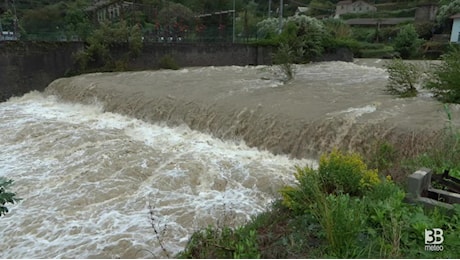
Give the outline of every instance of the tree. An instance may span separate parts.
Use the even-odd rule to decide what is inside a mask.
[[[295,61],[297,63],[306,63],[319,56],[323,53],[324,50],[323,41],[327,35],[324,25],[320,20],[303,15],[298,16],[292,16],[287,19],[285,27],[281,35],[281,41],[286,43],[299,55]]]
[[[275,64],[277,64],[281,72],[284,74],[285,78],[283,79],[285,82],[289,81],[293,79],[295,75],[295,65],[293,64],[295,60],[295,54],[291,47],[287,44],[283,43],[281,43],[277,51],[274,53],[273,58]]]
[[[77,54],[76,58],[82,70],[86,70],[88,67],[103,68],[112,70],[115,69],[126,69],[129,58],[136,57],[140,54],[143,45],[142,40],[142,35],[140,27],[136,25],[129,27],[125,21],[111,24],[107,22],[102,23],[98,29],[94,30],[88,39],[88,47],[83,51]],[[125,55],[120,58],[118,54],[124,52]]]
[[[241,34],[244,38],[248,39],[250,35],[257,31],[257,23],[261,20],[256,16],[258,4],[253,0],[250,0],[247,5],[243,6],[244,10],[238,13],[238,17],[236,21],[236,28],[238,32],[241,32]]]
[[[2,28],[0,28],[4,31],[14,31],[14,25],[15,17],[12,11],[11,10],[7,10],[7,11],[0,15],[0,24]]]
[[[279,22],[278,18],[267,18],[257,23],[257,34],[259,39],[271,39],[275,38],[278,33],[279,27]]]
[[[69,8],[66,13],[64,19],[65,23],[64,27],[66,35],[68,39],[72,39],[73,36],[77,36],[81,40],[86,40],[92,30],[92,25],[88,17],[86,12],[80,8],[75,7],[73,8]]]
[[[7,191],[9,187],[13,184],[13,180],[8,180],[4,178],[0,177],[0,217],[5,214],[9,212],[8,208],[4,205],[9,203],[13,204],[19,201],[20,199],[16,197],[16,194]]]
[[[184,33],[189,28],[193,26],[194,16],[192,11],[187,7],[181,4],[172,3],[163,7],[160,11],[158,15],[158,22],[163,26],[163,30],[166,30],[166,37],[173,36],[181,36],[177,34]]]
[[[48,6],[38,9],[29,10],[25,11],[23,16],[20,21],[22,26],[27,33],[34,35],[41,34],[42,36],[46,36],[53,39],[56,37],[58,32],[64,30],[65,24],[64,17],[68,6],[64,3],[61,2],[60,4],[52,5]]]
[[[452,46],[450,51],[442,56],[442,60],[441,64],[437,65],[434,70],[433,74],[427,84],[426,87],[432,90],[437,98],[441,101],[448,103],[460,103],[460,48]]]
[[[436,20],[438,26],[445,27],[450,23],[450,16],[460,12],[460,0],[448,0],[450,1],[445,1],[441,3],[440,7],[437,13]]]
[[[397,35],[394,40],[394,47],[395,51],[399,52],[400,56],[405,59],[413,57],[417,54],[422,42],[419,38],[414,26],[415,25],[409,24],[402,27]]]
[[[401,97],[413,97],[417,95],[417,91],[416,86],[420,80],[421,74],[420,70],[415,64],[411,63],[406,63],[400,59],[394,59],[385,66],[389,75],[388,85],[386,86],[389,93],[397,95]]]

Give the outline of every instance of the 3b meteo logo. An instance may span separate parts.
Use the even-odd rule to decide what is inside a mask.
[[[425,250],[428,251],[435,251],[440,252],[438,251],[443,251],[444,248],[443,248],[442,244],[444,240],[443,234],[443,230],[439,228],[434,228],[432,229],[425,229]]]

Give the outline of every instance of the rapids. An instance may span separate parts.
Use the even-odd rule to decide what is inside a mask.
[[[90,74],[56,80],[45,90],[67,101],[92,104],[95,99],[102,104],[105,110],[131,116],[149,122],[165,122],[170,126],[185,124],[191,128],[225,140],[244,140],[248,146],[268,150],[275,154],[287,154],[296,158],[317,158],[318,154],[338,147],[367,153],[376,140],[384,138],[407,153],[416,153],[425,148],[427,143],[436,142],[436,134],[446,126],[446,114],[442,104],[432,98],[430,94],[423,90],[418,97],[402,99],[385,93],[388,75],[383,68],[384,60],[364,60],[353,63],[341,62],[324,62],[298,66],[295,80],[283,85],[273,67],[260,66],[252,67],[213,67],[187,68],[176,71],[150,71]],[[458,106],[451,106],[455,124],[460,118]],[[427,67],[428,62],[418,62]]]
[[[291,183],[294,165],[314,165],[313,161],[291,159],[248,147],[243,143],[225,142],[182,126],[173,128],[150,124],[136,119],[104,111],[100,105],[88,105],[65,103],[55,97],[33,92],[0,104],[0,176],[15,180],[14,190],[23,201],[8,208],[12,211],[0,219],[0,230],[1,258],[159,258],[166,257],[160,248],[150,221],[151,217],[155,218],[154,224],[171,256],[182,248],[193,231],[211,224],[222,223],[229,225],[242,224],[253,215],[262,211],[273,199],[281,186]],[[153,208],[151,216],[149,205]]]
[[[422,148],[428,142],[435,142],[436,133],[446,125],[446,117],[442,105],[425,92],[415,98],[398,99],[383,92],[388,76],[379,60],[358,60],[354,63],[336,62],[318,63],[298,66],[296,79],[284,86],[272,67],[215,67],[187,68],[176,71],[150,71],[89,74],[55,80],[43,93],[34,92],[0,103],[0,176],[16,180],[12,190],[23,199],[19,204],[9,206],[11,212],[0,219],[0,258],[167,258],[160,248],[151,225],[151,217],[171,255],[180,251],[193,231],[211,224],[222,223],[235,226],[243,223],[262,210],[276,197],[278,188],[294,182],[293,173],[296,165],[317,165],[311,159],[335,146],[365,151],[378,138],[386,137],[397,146],[410,152]],[[459,106],[452,106],[455,123],[458,122]]]

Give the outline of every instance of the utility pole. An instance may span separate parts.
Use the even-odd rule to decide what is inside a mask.
[[[272,0],[269,0],[268,11],[268,18],[272,17],[271,16],[271,6]]]
[[[279,21],[279,33],[280,35],[282,31],[283,21],[283,0],[280,0],[280,6]]]
[[[17,12],[16,14],[15,0],[12,0],[12,5],[14,13],[14,37],[17,38],[18,23]]]
[[[236,14],[235,16],[236,9],[235,0],[233,0],[233,21],[232,28],[233,26],[232,31],[232,42],[235,43],[235,18]]]

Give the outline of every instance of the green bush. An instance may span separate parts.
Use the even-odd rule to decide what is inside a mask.
[[[255,230],[242,228],[232,229],[228,227],[217,228],[209,227],[208,228],[195,232],[190,239],[184,250],[178,254],[177,258],[194,258],[203,259],[207,258],[226,259],[243,259],[260,258],[260,255],[258,247],[256,234]]]
[[[274,52],[273,58],[274,64],[277,64],[279,68],[284,75],[285,77],[284,81],[289,81],[293,79],[295,75],[295,65],[293,64],[295,60],[295,54],[293,50],[288,44],[282,43],[275,53]]]
[[[171,55],[164,55],[159,61],[159,67],[163,69],[167,69],[176,70],[180,69],[179,64],[178,66],[176,62],[174,59]]]
[[[306,209],[308,209],[310,204],[314,202],[316,194],[320,193],[329,194],[348,194],[352,196],[361,196],[364,192],[380,182],[378,175],[377,170],[369,170],[360,155],[356,153],[343,153],[336,149],[329,154],[324,154],[321,156],[318,170],[315,170],[309,167],[302,168],[298,168],[295,177],[298,182],[296,187],[287,186],[280,191],[283,198],[283,204],[297,212],[302,212]]]
[[[385,65],[385,67],[389,75],[388,83],[386,86],[388,92],[402,97],[412,97],[416,96],[418,92],[416,88],[416,84],[420,81],[421,73],[420,69],[416,65],[412,63],[406,62],[400,59],[394,59]]]
[[[381,183],[376,170],[368,170],[361,157],[355,153],[344,154],[337,150],[333,150],[330,154],[325,154],[321,156],[318,171],[309,167],[303,168],[298,168],[295,174],[298,184],[294,187],[290,186],[283,188],[280,192],[283,198],[283,204],[299,214],[309,213],[313,215],[321,226],[324,235],[328,243],[328,257],[348,258],[355,257],[363,257],[362,252],[353,250],[359,247],[360,241],[359,234],[363,231],[366,218],[362,213],[364,210],[364,206],[356,196],[363,196],[366,191]]]
[[[431,89],[435,95],[440,101],[448,103],[460,103],[460,48],[456,47],[451,47],[450,51],[441,57],[442,61],[440,65],[435,65],[434,70],[427,84],[426,83],[426,88]]]
[[[422,41],[419,37],[415,28],[413,24],[409,24],[402,27],[397,35],[394,40],[394,49],[399,53],[401,57],[405,59],[414,57],[419,54]]]
[[[318,203],[314,204],[313,213],[321,226],[326,238],[328,242],[328,249],[326,253],[327,258],[362,258],[365,247],[360,250],[355,250],[363,246],[359,236],[365,228],[366,216],[362,214],[364,210],[364,206],[358,198],[351,197],[347,194],[334,195],[330,194],[321,199]]]
[[[322,21],[326,29],[331,36],[337,39],[347,39],[351,37],[352,33],[351,27],[344,20],[332,18],[326,18],[328,19],[323,19]]]
[[[9,212],[7,207],[5,205],[9,203],[13,204],[19,201],[20,199],[16,197],[15,193],[8,192],[8,190],[13,183],[13,181],[12,180],[8,180],[4,178],[0,177],[0,217],[5,214]]]
[[[390,175],[391,177],[391,171],[394,166],[399,166],[400,159],[398,156],[398,152],[396,148],[392,144],[385,140],[377,140],[367,154],[366,158],[368,162],[367,164],[369,167],[377,169],[380,174],[385,176]]]
[[[141,53],[143,44],[141,30],[139,26],[130,27],[123,21],[121,22],[112,24],[106,23],[102,23],[98,29],[94,30],[92,34],[88,38],[88,45],[84,51],[78,52],[75,56],[76,61],[82,71],[90,69],[116,70],[127,66],[129,58],[135,58]]]
[[[270,39],[274,38],[278,35],[279,29],[279,19],[277,18],[267,18],[257,23],[257,35],[259,39]]]
[[[313,59],[319,57],[324,52],[323,39],[327,34],[322,22],[315,18],[305,16],[304,15],[290,17],[288,18],[284,27],[283,32],[279,35],[280,39],[280,43],[284,43],[290,46],[295,53],[296,56],[295,63],[308,63]]]

